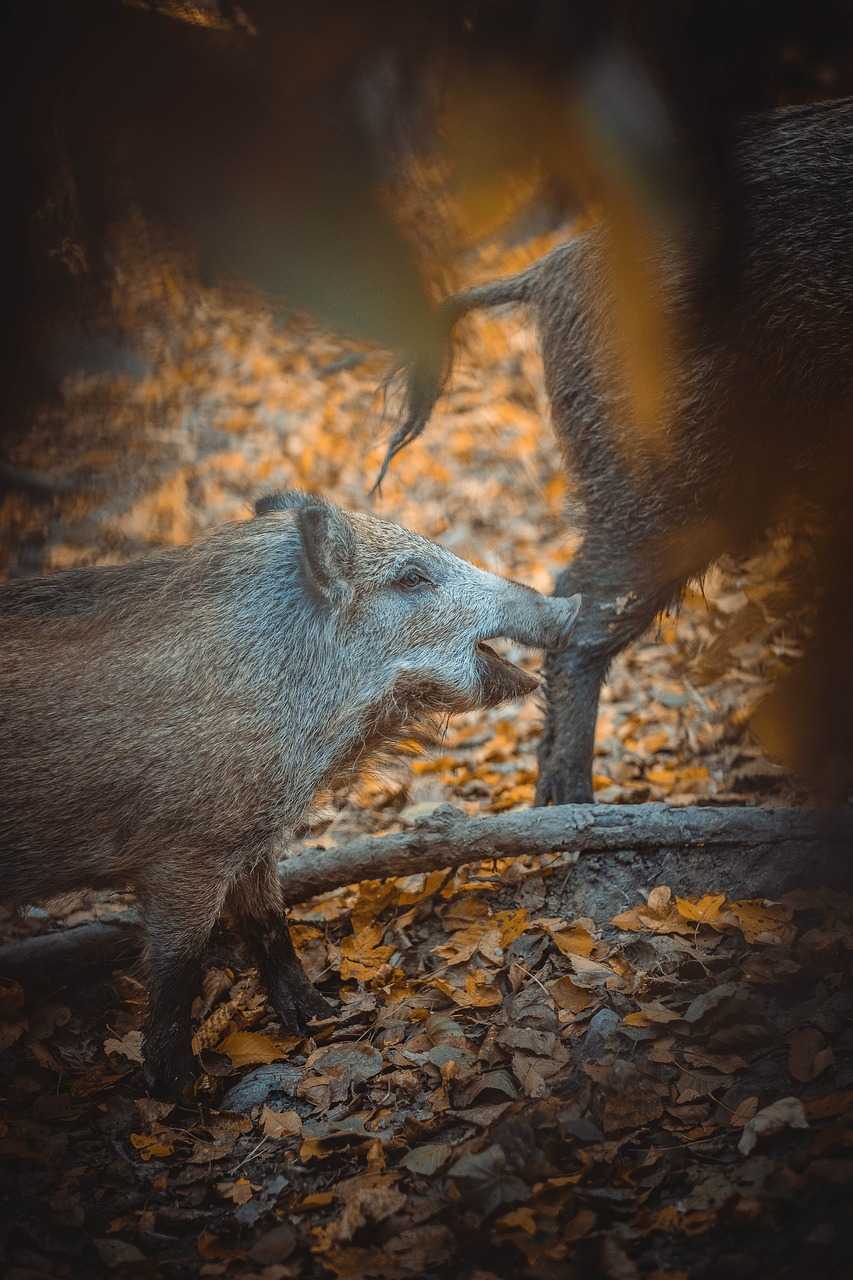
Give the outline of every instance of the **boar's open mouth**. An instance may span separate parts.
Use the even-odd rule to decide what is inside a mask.
[[[539,680],[511,662],[501,656],[485,643],[481,641],[476,644],[477,673],[481,689],[481,702],[483,706],[494,706],[506,700],[515,699],[528,695],[538,687]]]

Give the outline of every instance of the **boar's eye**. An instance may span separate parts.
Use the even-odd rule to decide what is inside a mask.
[[[434,585],[428,575],[419,567],[412,564],[402,569],[394,578],[391,585],[395,588],[405,592],[411,592],[423,587],[430,587]]]

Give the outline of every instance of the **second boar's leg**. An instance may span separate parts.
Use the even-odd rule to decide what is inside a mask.
[[[545,672],[547,715],[539,751],[539,774],[536,797],[537,805],[593,802],[592,769],[596,723],[600,690],[612,658],[645,630],[656,614],[678,594],[681,582],[654,582],[635,559],[615,563],[612,548],[608,547],[608,573],[601,573],[601,559],[588,544],[582,547],[574,562],[558,576],[554,594],[564,597],[580,591],[584,600],[567,649],[546,655]]]
[[[191,1008],[194,997],[200,993],[203,961],[210,935],[224,904],[226,889],[220,866],[207,867],[200,858],[188,854],[186,859],[167,864],[159,863],[140,888],[145,929],[149,983],[149,1008],[144,1039],[145,1081],[152,1092],[173,1097],[191,1082],[197,1071],[191,1045]]]
[[[284,903],[274,857],[270,854],[248,870],[232,885],[227,902],[227,909],[233,916],[258,968],[273,1008],[284,1030],[300,1030],[310,1018],[328,1016],[333,1010],[308,979],[295,952],[288,928]]]

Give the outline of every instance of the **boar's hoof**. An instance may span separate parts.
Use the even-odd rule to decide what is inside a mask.
[[[334,1012],[332,1007],[314,986],[302,974],[297,980],[293,975],[276,983],[270,994],[271,1003],[284,1031],[301,1031],[312,1018],[329,1018]]]
[[[198,1074],[198,1065],[191,1050],[182,1051],[153,1053],[146,1050],[143,1071],[143,1076],[147,1090],[151,1096],[174,1100],[187,1095]]]

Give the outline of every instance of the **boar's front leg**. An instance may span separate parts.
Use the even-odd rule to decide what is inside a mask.
[[[274,857],[271,852],[244,873],[232,887],[226,904],[228,912],[233,912],[236,922],[258,968],[273,1008],[285,1030],[299,1030],[310,1018],[327,1016],[332,1012],[331,1007],[308,979],[295,952],[287,924],[283,899]]]
[[[647,628],[657,614],[677,595],[682,582],[651,573],[641,556],[617,555],[618,539],[609,539],[603,548],[589,536],[575,559],[557,578],[555,594],[564,597],[581,591],[583,603],[568,646],[562,652],[546,654],[545,675],[547,713],[539,754],[539,776],[535,803],[541,805],[593,802],[592,774],[595,733],[601,687],[612,659]]]
[[[149,1006],[144,1041],[144,1077],[151,1093],[172,1097],[182,1092],[196,1076],[196,1066],[191,1044],[191,1008],[194,997],[200,992],[203,960],[212,930],[223,908],[227,887],[220,868],[203,865],[197,855],[190,855],[176,864],[158,864],[140,887],[145,927],[149,990]]]

